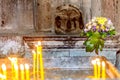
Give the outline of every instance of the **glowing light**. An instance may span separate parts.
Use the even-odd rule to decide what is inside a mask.
[[[21,80],[24,80],[25,76],[24,78],[24,65],[22,64],[20,64],[20,68]]]
[[[106,77],[106,66],[104,61],[102,61],[102,78],[105,79]]]
[[[7,80],[7,77],[6,66],[5,64],[2,64],[2,68],[3,74]]]
[[[30,80],[30,76],[29,69],[29,65],[27,64],[25,64],[25,68],[26,76],[26,80]]]
[[[94,67],[93,71],[94,69],[94,77],[97,78],[97,67],[96,60],[93,60],[92,63]]]

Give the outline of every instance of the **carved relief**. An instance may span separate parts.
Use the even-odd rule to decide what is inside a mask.
[[[58,34],[75,34],[80,33],[84,26],[83,20],[82,17],[82,13],[79,11],[80,10],[75,7],[71,5],[63,5],[61,6],[60,6],[56,8],[55,21],[55,32]]]

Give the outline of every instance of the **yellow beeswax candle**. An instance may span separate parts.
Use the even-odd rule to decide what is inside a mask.
[[[40,68],[41,80],[44,80],[44,66],[43,62],[42,53],[40,55]]]
[[[92,60],[93,67],[94,67],[93,71],[94,73],[94,77],[97,78],[97,65],[96,60]]]
[[[41,80],[44,80],[44,65],[42,55],[42,46],[40,41],[38,42],[38,46],[37,50],[39,55],[40,67],[40,72]]]
[[[15,76],[15,80],[16,80],[20,79],[17,77],[19,76],[18,69],[18,65],[16,64],[14,64],[14,68]]]
[[[25,76],[24,78],[24,65],[22,64],[20,64],[20,72],[21,80],[24,80]]]
[[[33,76],[34,80],[36,80],[36,67],[37,69],[36,64],[36,59],[37,55],[35,51],[32,51],[33,55]]]
[[[25,70],[26,76],[26,80],[30,80],[30,77],[29,66],[28,64],[25,64]]]
[[[97,70],[98,74],[98,78],[102,77],[101,76],[101,65],[100,60],[97,60],[98,72]]]
[[[14,79],[15,73],[14,65],[17,65],[18,63],[18,59],[15,57],[8,57],[9,61],[10,60],[12,68],[12,79]]]
[[[104,61],[102,61],[102,78],[105,79],[106,77],[106,66]]]
[[[5,64],[2,64],[2,70],[3,74],[5,77],[5,79],[3,80],[7,80],[7,77],[6,66]]]
[[[40,50],[41,42],[39,40],[37,46],[36,44],[37,50],[37,77],[39,77],[39,71],[40,63],[39,65],[40,60],[39,62]]]
[[[39,54],[37,52],[37,77],[39,77]]]
[[[42,42],[38,41],[37,49],[37,53],[40,54],[42,50],[41,51],[42,47],[41,49],[42,45],[41,47],[41,43]]]
[[[2,74],[0,74],[0,80],[5,80],[6,78],[6,76]]]

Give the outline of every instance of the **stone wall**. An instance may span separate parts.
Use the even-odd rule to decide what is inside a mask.
[[[119,27],[120,23],[119,19],[120,17],[119,12],[120,14],[120,9],[119,11],[120,7],[119,8],[120,4],[120,1],[118,0],[110,0],[112,1],[106,0],[101,0],[102,2],[102,15],[111,19],[114,24],[117,31],[119,33],[120,28]]]
[[[58,6],[62,6],[62,5],[64,6],[66,4],[70,4],[74,6],[80,10],[80,12],[82,12],[83,17],[83,21],[85,25],[92,17],[99,16],[101,16],[101,1],[99,0],[78,0],[74,1],[70,0],[36,0],[36,3],[40,4],[35,6],[35,7],[39,6],[38,7],[35,11],[36,11],[35,14],[36,14],[35,17],[37,18],[34,18],[38,20],[37,21],[35,24],[36,24],[35,29],[37,29],[37,31],[53,31],[54,33],[54,25],[55,25],[54,23],[55,19],[56,9]]]
[[[18,31],[22,31],[28,29],[26,30],[33,29],[33,9],[32,0],[1,0],[0,3],[0,31],[2,31],[1,33],[5,31],[13,33],[18,33]]]
[[[76,1],[68,0],[32,0],[34,1],[30,0],[3,0],[1,1],[0,2],[0,32],[3,33],[7,33],[8,31],[12,33],[25,34],[31,33],[35,33],[35,29],[36,30],[40,32],[49,31],[53,33],[54,33],[54,16],[55,8],[60,5],[67,4],[71,4],[75,6],[79,9],[80,9],[83,14],[84,22],[85,23],[89,21],[92,17],[97,16],[104,16],[110,18],[114,24],[117,31],[118,33],[119,31],[119,27],[120,23],[119,18],[120,8],[120,4],[119,0],[110,0],[112,1],[104,0],[74,0]],[[39,20],[35,22],[37,23],[33,23],[33,16],[33,11],[37,11],[38,13],[39,14],[35,13],[34,14],[37,16],[34,20],[38,19]],[[33,5],[33,1],[34,2],[38,3],[36,5]],[[38,7],[37,10],[35,7]],[[34,24],[35,26],[32,25]],[[32,7],[34,6],[34,8]]]

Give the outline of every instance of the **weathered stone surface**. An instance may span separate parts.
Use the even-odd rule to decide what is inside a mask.
[[[90,68],[90,64],[91,63],[87,62],[91,60],[87,60],[93,56],[98,56],[93,52],[89,53],[85,51],[85,47],[83,45],[83,40],[85,40],[85,38],[80,38],[73,36],[69,37],[65,36],[63,37],[59,36],[49,37],[45,36],[47,37],[34,37],[29,38],[29,37],[24,38],[25,42],[25,44],[27,44],[29,49],[34,49],[31,47],[32,46],[37,43],[35,42],[42,39],[40,38],[42,38],[43,53],[43,57],[45,62],[45,66],[47,69],[47,66],[51,68],[53,67],[62,68],[83,68],[83,64],[85,68]],[[118,48],[119,43],[115,40],[119,38],[115,38],[113,39],[107,39],[105,45],[105,49],[104,47],[103,51],[99,52],[99,56],[104,56],[111,62],[113,63],[111,64],[115,64],[116,60],[116,53],[118,49],[119,51],[119,46]],[[27,52],[26,56],[29,56],[32,60],[32,56],[31,51],[25,51]],[[30,46],[29,44],[32,43],[32,45]],[[68,41],[69,41],[68,43],[64,43]],[[71,44],[72,42],[72,46]],[[74,42],[74,46],[73,44]]]
[[[97,16],[104,16],[111,19],[114,24],[117,31],[119,34],[119,27],[120,23],[119,18],[120,10],[120,1],[118,0],[110,0],[112,1],[104,0],[74,0],[76,1],[68,0],[34,0],[35,1],[33,2],[38,1],[36,5],[33,8],[32,2],[34,1],[30,0],[29,1],[27,0],[1,0],[0,3],[1,4],[0,7],[0,32],[4,32],[6,29],[12,33],[14,33],[19,30],[24,31],[20,33],[26,34],[29,33],[37,33],[33,30],[41,31],[43,32],[50,31],[52,33],[54,33],[54,20],[55,16],[54,16],[56,8],[59,6],[66,4],[70,4],[75,6],[76,7],[82,12],[83,16],[84,24],[86,24],[92,17]],[[37,23],[33,28],[33,13],[34,9],[36,11],[35,7],[37,7],[38,5],[38,15],[35,11],[34,15],[35,13],[34,21],[37,17],[38,18],[37,22],[35,23]]]
[[[18,36],[4,36],[0,37],[0,57],[4,57],[6,54],[6,56],[10,54],[20,54],[22,56],[24,53],[25,55],[25,49],[22,37]]]
[[[119,11],[120,7],[119,8],[120,4],[120,1],[118,0],[110,0],[112,1],[105,0],[101,0],[102,5],[101,3],[102,6],[101,10],[102,8],[102,16],[104,16],[111,19],[118,33],[119,33],[120,27],[119,29],[120,22],[119,21],[120,15],[119,17],[120,9]]]
[[[32,5],[32,0],[1,0],[0,3],[0,29],[1,31],[8,30],[9,30],[9,31],[14,33],[15,30],[20,31],[24,29],[33,29],[33,13],[32,8],[33,10]]]
[[[55,28],[55,33],[58,34],[79,34],[82,30],[83,28],[84,30],[83,16],[79,9],[78,8],[74,6],[69,4],[70,5],[65,4],[67,5],[62,5],[57,7],[56,9],[55,16],[55,23],[54,21],[55,25],[54,24]]]
[[[71,1],[67,0],[53,0],[55,1],[51,0],[43,0],[39,1],[40,0],[36,1],[36,4],[39,3],[38,7],[37,5],[35,6],[37,10],[36,10],[35,14],[37,14],[37,16],[35,15],[36,18],[35,29],[37,29],[37,31],[41,31],[42,28],[44,32],[45,31],[53,31],[53,33],[56,29],[55,23],[56,19],[55,21],[56,17],[56,12],[58,12],[57,8],[60,6],[65,6],[63,5],[69,4],[76,7],[82,14],[80,15],[82,15],[84,24],[86,24],[92,17],[97,16],[101,16],[101,1],[99,0],[93,0],[95,1],[88,0],[90,1],[86,0],[77,0],[74,2],[70,0]],[[66,31],[65,33],[64,29],[66,29],[66,25],[64,25],[68,23],[64,21],[61,25],[60,27],[62,30],[64,34],[67,32],[69,31]],[[67,18],[68,14],[67,15],[66,17],[66,13],[59,13],[60,15],[58,16],[62,16],[61,15],[65,17],[61,20],[67,20],[68,18],[68,16]],[[64,10],[67,11],[64,9],[59,11],[63,12],[62,11]],[[69,18],[69,20],[73,20],[71,19],[73,18]],[[71,27],[72,25],[72,21],[71,22]],[[80,20],[79,23],[82,23]],[[61,21],[58,23],[61,24],[59,23],[63,21]],[[63,28],[61,28],[62,25]],[[79,30],[76,31],[79,32]],[[44,7],[43,5],[44,3]],[[48,7],[49,5],[49,9]],[[70,12],[69,14],[71,14]],[[76,15],[75,13],[74,15]],[[43,22],[44,20],[44,24]],[[59,32],[61,32],[60,30]],[[49,30],[50,29],[52,30]]]

